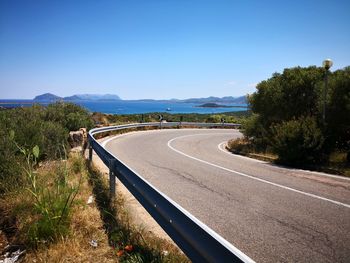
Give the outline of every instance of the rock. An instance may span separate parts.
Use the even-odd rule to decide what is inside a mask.
[[[92,240],[88,243],[93,247],[95,248],[99,245],[98,244],[97,240]]]
[[[92,204],[94,202],[94,198],[91,194],[91,197],[90,195],[87,201],[87,204]]]
[[[0,259],[0,263],[15,263],[19,261],[25,255],[26,251],[27,250],[21,250],[20,248],[15,250],[14,249],[18,246],[8,246],[4,249],[3,254],[4,258],[2,259]]]
[[[83,132],[83,135],[84,139],[87,139],[87,129],[85,128],[81,128],[78,130]]]
[[[85,131],[85,136],[84,134],[84,130],[79,129],[81,130],[77,131],[71,131],[69,134],[69,136],[68,141],[71,147],[74,148],[79,146],[83,146],[86,140],[86,128]]]

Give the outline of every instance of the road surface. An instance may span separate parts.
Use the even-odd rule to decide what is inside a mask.
[[[231,154],[224,150],[224,143],[230,139],[242,136],[237,130],[221,129],[184,129],[182,130],[160,130],[137,132],[116,137],[106,143],[106,148],[154,186],[174,200],[250,257],[257,262],[350,262],[350,179],[323,174],[279,167],[263,162]]]

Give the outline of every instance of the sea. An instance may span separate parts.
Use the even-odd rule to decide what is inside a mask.
[[[247,105],[243,104],[233,104],[225,103],[226,106],[234,106],[232,107],[207,108],[197,107],[201,104],[190,103],[176,102],[150,101],[133,101],[121,100],[119,101],[78,101],[74,103],[82,106],[91,112],[99,112],[109,114],[139,114],[155,112],[166,112],[172,114],[185,113],[213,114],[218,113],[240,111],[247,111]],[[34,104],[48,105],[48,102],[39,102],[31,100],[0,100],[0,107],[8,108],[21,107],[28,107]]]

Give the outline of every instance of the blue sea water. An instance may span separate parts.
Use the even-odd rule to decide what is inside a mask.
[[[128,101],[122,100],[120,101],[88,101],[74,102],[80,105],[92,112],[100,112],[108,114],[138,114],[154,112],[182,113],[195,113],[206,114],[227,112],[238,111],[243,111],[247,110],[246,105],[230,104],[224,104],[230,106],[240,106],[233,108],[203,108],[195,107],[200,104],[187,103],[169,102],[147,101]],[[23,107],[30,106],[37,102],[30,100],[0,100],[0,106],[5,107],[11,108],[16,107]],[[48,105],[48,103],[39,103],[43,105]]]

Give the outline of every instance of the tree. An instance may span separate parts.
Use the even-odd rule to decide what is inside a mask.
[[[298,152],[305,162],[313,162],[325,160],[324,156],[335,150],[348,151],[348,157],[350,162],[350,67],[329,74],[329,88],[326,103],[326,124],[322,119],[322,106],[324,102],[323,93],[324,85],[325,69],[313,66],[305,68],[297,67],[284,70],[282,74],[276,72],[270,79],[260,82],[257,86],[257,91],[248,97],[253,116],[246,122],[244,134],[256,146],[261,149],[271,147],[279,155],[281,160],[290,163],[299,163]],[[316,158],[315,153],[320,154],[321,158]]]
[[[327,124],[325,132],[328,138],[327,145],[330,149],[334,148],[342,150],[348,151],[348,162],[350,162],[350,67],[348,67],[343,70],[339,70],[333,73],[329,80],[329,99],[327,104],[326,119],[326,124]]]

